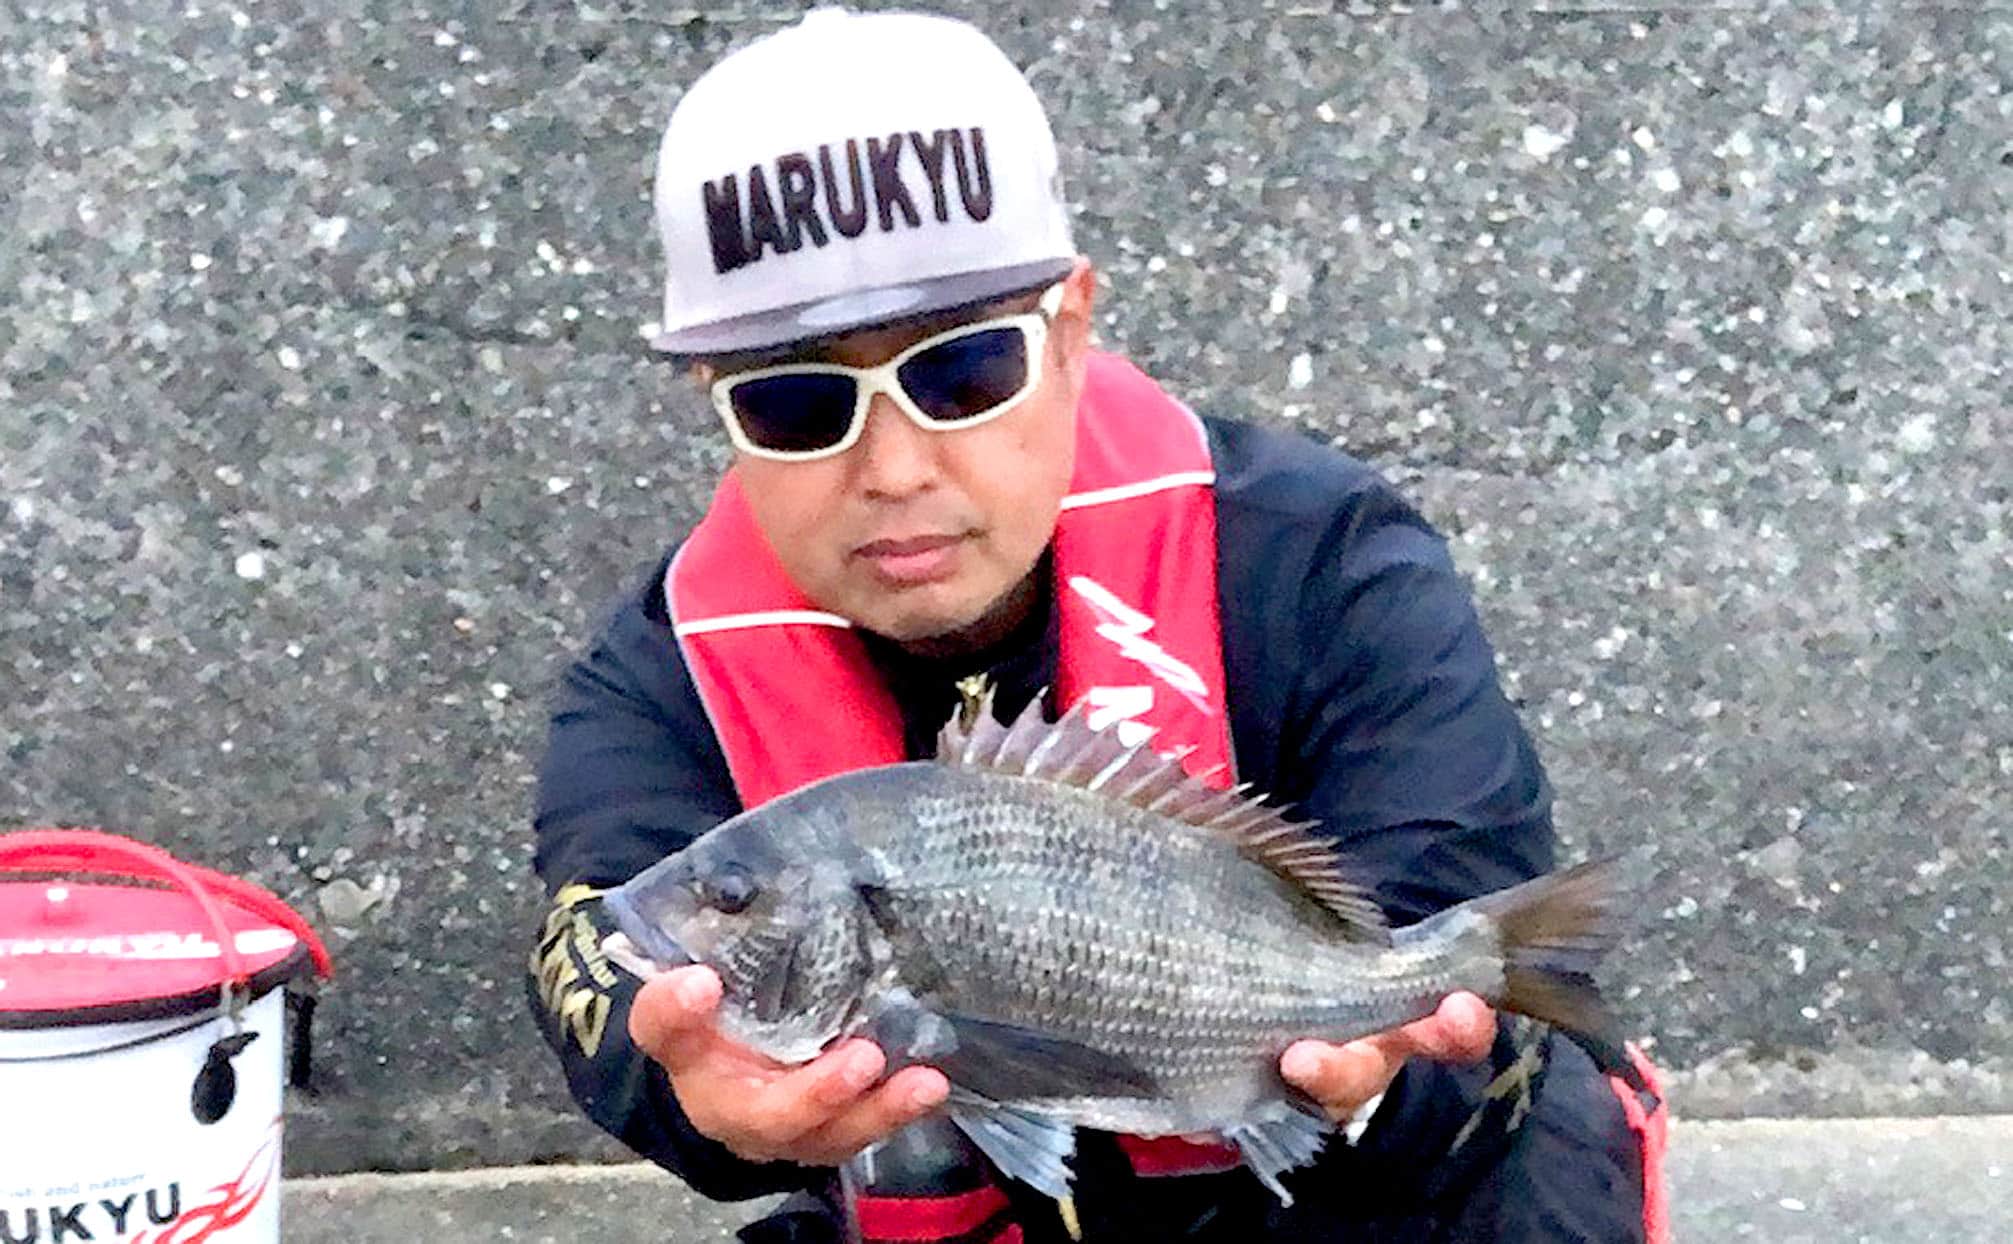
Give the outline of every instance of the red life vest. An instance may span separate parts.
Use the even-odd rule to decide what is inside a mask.
[[[1213,471],[1201,422],[1130,364],[1111,355],[1092,354],[1078,408],[1075,473],[1053,540],[1060,637],[1057,708],[1088,698],[1097,726],[1128,719],[1155,729],[1162,750],[1191,745],[1190,769],[1226,786],[1234,769],[1224,691],[1217,586]],[[665,591],[675,634],[744,806],[751,807],[831,774],[905,759],[901,716],[848,620],[819,609],[795,587],[757,527],[735,472],[728,471],[705,517],[668,566]]]

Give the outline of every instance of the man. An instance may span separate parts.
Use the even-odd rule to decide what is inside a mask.
[[[1580,1052],[1461,995],[1408,1028],[1339,1046],[1304,1040],[1284,1052],[1280,1072],[1335,1117],[1339,1130],[1314,1164],[1289,1176],[1290,1210],[1205,1139],[1079,1138],[1075,1204],[1058,1207],[990,1171],[933,1120],[949,1086],[928,1066],[887,1072],[883,1051],[850,1039],[802,1067],[778,1067],[714,1029],[719,979],[697,967],[637,983],[601,958],[598,896],[737,811],[837,770],[928,755],[937,729],[983,679],[1009,715],[1050,687],[1056,712],[1082,698],[1109,727],[1188,746],[1320,822],[1398,924],[1548,869],[1554,848],[1539,760],[1496,684],[1491,653],[1441,543],[1418,515],[1362,464],[1301,441],[1192,415],[1128,365],[1090,346],[1095,274],[1073,248],[1047,117],[1019,72],[972,27],[940,18],[822,11],[729,57],[691,86],[666,128],[655,188],[668,271],[660,348],[686,361],[724,420],[736,457],[704,521],[619,607],[561,689],[539,793],[539,869],[556,899],[532,964],[536,1009],[584,1109],[613,1134],[715,1199],[798,1192],[786,1213],[749,1230],[749,1240],[837,1239],[833,1167],[897,1133],[940,1178],[925,1201],[869,1190],[901,1238],[1636,1240],[1646,1228],[1640,1103],[1622,1100]]]

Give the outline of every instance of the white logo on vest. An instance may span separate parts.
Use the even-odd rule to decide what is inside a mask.
[[[1094,633],[1115,645],[1121,656],[1145,666],[1155,677],[1184,696],[1202,713],[1213,716],[1206,682],[1195,669],[1146,636],[1155,627],[1155,620],[1119,598],[1108,588],[1087,576],[1075,575],[1068,578],[1068,585],[1091,609],[1099,620]],[[1151,710],[1154,690],[1149,686],[1091,688],[1085,695],[1093,710],[1087,724],[1100,729],[1118,721],[1121,740],[1131,745],[1143,739],[1151,731],[1137,720]]]
[[[1096,686],[1088,689],[1082,698],[1090,707],[1085,723],[1092,729],[1100,731],[1115,726],[1118,740],[1127,747],[1137,746],[1147,741],[1156,731],[1140,719],[1153,710],[1154,690],[1150,685],[1112,686]]]

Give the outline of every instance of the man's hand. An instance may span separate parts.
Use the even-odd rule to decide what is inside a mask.
[[[1446,998],[1434,1014],[1401,1028],[1339,1045],[1310,1040],[1297,1041],[1282,1055],[1280,1067],[1285,1080],[1312,1096],[1338,1122],[1349,1120],[1364,1104],[1388,1089],[1409,1056],[1417,1055],[1445,1062],[1475,1062],[1487,1056],[1496,1033],[1494,1012],[1473,993],[1455,993]]]
[[[638,1047],[665,1068],[682,1109],[695,1128],[744,1158],[834,1166],[932,1110],[946,1098],[949,1083],[939,1071],[922,1067],[904,1068],[877,1086],[885,1065],[884,1055],[871,1041],[851,1040],[840,1043],[804,1066],[784,1066],[722,1036],[713,1022],[722,989],[717,975],[705,967],[686,967],[648,981],[639,992],[631,1010],[629,1030]]]

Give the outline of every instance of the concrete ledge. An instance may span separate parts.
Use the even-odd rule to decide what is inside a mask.
[[[769,1200],[723,1205],[694,1195],[680,1182],[648,1163],[590,1167],[516,1167],[457,1172],[389,1175],[360,1174],[288,1181],[284,1189],[284,1238],[292,1244],[351,1244],[512,1240],[532,1244],[611,1244],[645,1240],[658,1244],[694,1244],[731,1238],[735,1229],[766,1210]]]
[[[545,1093],[535,1096],[495,1090],[501,1075],[463,1085],[453,1092],[412,1091],[391,1099],[368,1094],[289,1094],[287,1166],[297,1176],[334,1176],[358,1171],[415,1172],[622,1163],[630,1154],[593,1125],[555,1084],[554,1068],[535,1063]],[[1919,1050],[1859,1049],[1768,1061],[1741,1049],[1722,1052],[1696,1067],[1664,1067],[1666,1095],[1691,1120],[1925,1118],[2013,1114],[2013,1064],[2002,1058],[1940,1061]],[[519,1049],[498,1054],[533,1061],[531,1050]]]
[[[1849,1241],[1907,1244],[1998,1240],[2013,1220],[2013,1115],[1906,1119],[1679,1121],[1669,1164],[1678,1238],[1688,1241],[1756,1239],[1782,1244]],[[286,1189],[287,1239],[294,1244],[511,1239],[529,1244],[692,1244],[723,1239],[766,1204],[724,1206],[701,1200],[652,1166],[626,1165],[602,1167],[520,1167],[447,1174],[355,1175],[290,1181]]]
[[[1951,1244],[2005,1240],[2013,1218],[2013,1115],[1916,1119],[1770,1120],[1682,1123],[1674,1134],[1670,1167],[1678,1238],[1686,1241],[1752,1239],[1784,1244],[1854,1241],[1876,1244]]]

